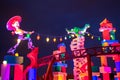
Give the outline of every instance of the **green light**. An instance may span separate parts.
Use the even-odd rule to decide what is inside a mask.
[[[100,37],[98,37],[98,40],[100,40]]]
[[[69,40],[71,37],[72,36],[69,36]]]

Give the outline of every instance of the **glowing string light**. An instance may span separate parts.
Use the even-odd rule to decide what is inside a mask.
[[[56,38],[53,38],[53,42],[56,42]]]
[[[62,38],[60,38],[60,42],[62,42]]]
[[[87,35],[88,36],[90,36],[89,32]]]
[[[100,37],[98,37],[98,40],[100,40]]]
[[[46,42],[49,42],[50,40],[48,36],[46,39]]]
[[[40,35],[38,34],[36,38],[38,40],[40,40]]]
[[[64,39],[67,40],[67,37],[65,35]]]
[[[69,36],[69,40],[71,37],[72,36]]]
[[[95,36],[91,36],[91,39],[95,38],[93,37]]]

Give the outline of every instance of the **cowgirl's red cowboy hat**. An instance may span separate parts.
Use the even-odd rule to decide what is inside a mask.
[[[12,24],[16,21],[18,21],[20,23],[22,19],[21,16],[13,16],[13,17],[9,19],[6,25],[6,28],[11,31],[16,29],[15,28],[15,27],[12,26]]]

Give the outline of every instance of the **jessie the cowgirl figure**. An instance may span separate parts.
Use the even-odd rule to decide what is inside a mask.
[[[30,37],[30,35],[34,33],[34,31],[29,32],[31,31],[25,31],[21,29],[20,28],[20,23],[22,19],[21,16],[15,16],[11,18],[10,18],[7,23],[6,25],[7,29],[7,30],[12,31],[12,33],[19,35],[18,36],[17,43],[12,47],[8,50],[8,53],[10,53],[14,54],[14,52],[22,40],[28,40],[28,49],[33,49],[34,47],[32,41]]]

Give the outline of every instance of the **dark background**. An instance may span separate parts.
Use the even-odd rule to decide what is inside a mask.
[[[119,0],[1,0],[0,3],[0,63],[2,63],[3,58],[6,54],[7,50],[11,47],[16,44],[17,35],[13,36],[12,37],[11,32],[6,29],[6,23],[8,20],[9,19],[14,16],[19,15],[22,17],[21,27],[23,30],[27,30],[30,31],[34,30],[36,32],[31,37],[35,46],[39,47],[39,57],[47,56],[52,54],[52,51],[57,49],[57,44],[59,44],[59,41],[55,43],[52,42],[52,41],[48,43],[45,41],[46,36],[52,37],[56,37],[61,36],[63,37],[68,34],[67,33],[65,30],[65,28],[71,29],[72,28],[75,26],[82,27],[85,25],[83,24],[89,23],[91,26],[91,28],[87,31],[95,36],[101,36],[102,38],[102,34],[99,31],[99,25],[101,21],[105,18],[106,18],[112,22],[114,27],[116,27],[117,30],[116,35],[116,39],[120,41],[120,4],[119,6],[120,2]],[[25,61],[24,64],[29,63],[29,62],[26,57],[26,55],[29,51],[27,48],[27,41],[23,41],[16,50],[20,55],[25,57]],[[95,39],[90,39],[92,38],[86,36],[85,47],[88,48],[92,47],[101,46],[101,42],[97,40],[97,37],[93,38]],[[71,39],[67,40],[62,41],[66,44],[68,54],[69,53],[71,53],[69,45],[71,40]],[[36,40],[37,33],[41,34],[41,38],[38,42],[38,40]]]

